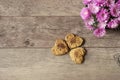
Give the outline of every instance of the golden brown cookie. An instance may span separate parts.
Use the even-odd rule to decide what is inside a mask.
[[[68,47],[65,41],[61,39],[57,39],[54,46],[53,45],[52,51],[54,55],[62,55],[67,53],[68,51]]]
[[[68,33],[65,37],[65,39],[67,43],[69,48],[71,49],[81,46],[83,42],[83,39],[82,38],[71,33],[69,35]]]
[[[83,48],[74,48],[76,49],[72,49],[70,52],[70,54],[69,54],[72,60],[73,61],[77,64],[81,64],[83,62],[83,58],[85,54],[85,49]]]

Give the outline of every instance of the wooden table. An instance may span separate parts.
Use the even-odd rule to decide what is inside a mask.
[[[84,28],[83,20],[79,17],[79,13],[82,7],[83,7],[82,0],[0,0],[0,80],[120,80],[120,68],[115,61],[113,56],[116,54],[120,53],[120,31],[114,30],[109,30],[107,31],[107,35],[104,37],[99,39],[93,36],[92,32]],[[74,64],[71,60],[68,54],[61,56],[57,57],[53,55],[52,54],[50,50],[53,45],[55,40],[58,38],[64,38],[64,36],[68,33],[74,33],[84,38],[86,43],[82,46],[87,49],[87,54],[85,57],[85,61],[83,64],[79,65]]]

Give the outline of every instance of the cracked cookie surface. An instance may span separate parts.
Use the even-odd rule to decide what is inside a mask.
[[[67,45],[65,41],[61,39],[57,39],[53,47],[52,46],[52,51],[54,55],[62,55],[67,53],[68,51],[69,50]]]
[[[83,58],[85,54],[85,49],[81,47],[80,48],[76,48],[71,50],[69,54],[73,62],[77,64],[81,64],[83,62]]]
[[[81,46],[83,42],[83,39],[82,38],[71,33],[69,35],[68,33],[65,37],[65,41],[67,42],[69,48],[71,49]]]

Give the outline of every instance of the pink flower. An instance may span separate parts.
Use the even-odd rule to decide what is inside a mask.
[[[89,30],[94,30],[94,26],[89,25],[85,24],[87,25],[85,27]]]
[[[104,36],[106,33],[106,32],[105,28],[100,28],[102,27],[95,29],[93,33],[95,36],[99,38]]]
[[[91,17],[87,20],[85,20],[85,24],[89,25],[93,25],[95,22],[93,17]]]
[[[120,16],[116,19],[118,19],[120,25]]]
[[[115,4],[115,0],[106,0],[106,1],[105,5],[108,6],[114,5]]]
[[[119,24],[117,23],[119,22],[118,19],[112,19],[108,24],[108,28],[117,28]]]
[[[102,5],[100,4],[105,5],[103,4],[107,1],[105,0],[93,0],[93,2],[99,5]]]
[[[102,8],[97,14],[97,20],[100,22],[107,22],[110,16],[108,10]]]
[[[89,4],[92,0],[83,0],[83,2],[85,5]]]
[[[87,8],[83,8],[80,13],[80,17],[81,16],[83,20],[86,20],[90,18],[91,17],[91,13],[89,9]]]
[[[97,37],[103,37],[106,33],[106,28],[112,28],[110,29],[117,28],[119,25],[120,27],[120,0],[83,0],[84,5],[85,3],[85,8],[82,9],[80,13],[80,15],[84,22],[87,29],[92,30],[94,35]]]
[[[117,17],[120,15],[120,4],[115,4],[110,7],[110,12],[112,16]]]
[[[99,6],[93,3],[89,4],[88,3],[88,7],[91,12],[91,13],[95,14],[99,12],[100,8]]]
[[[98,25],[98,27],[105,28],[107,25],[107,23],[105,22],[100,22]]]
[[[118,4],[120,4],[120,0],[118,0],[117,3]]]

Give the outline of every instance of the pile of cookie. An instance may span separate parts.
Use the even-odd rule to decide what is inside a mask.
[[[54,45],[51,50],[52,50],[52,53],[57,56],[63,55],[68,53],[69,52],[70,57],[74,63],[79,64],[81,64],[83,62],[84,58],[84,56],[86,52],[84,48],[80,47],[83,43],[84,40],[80,37],[71,33],[70,33],[65,36],[65,40],[61,39],[57,39]]]

